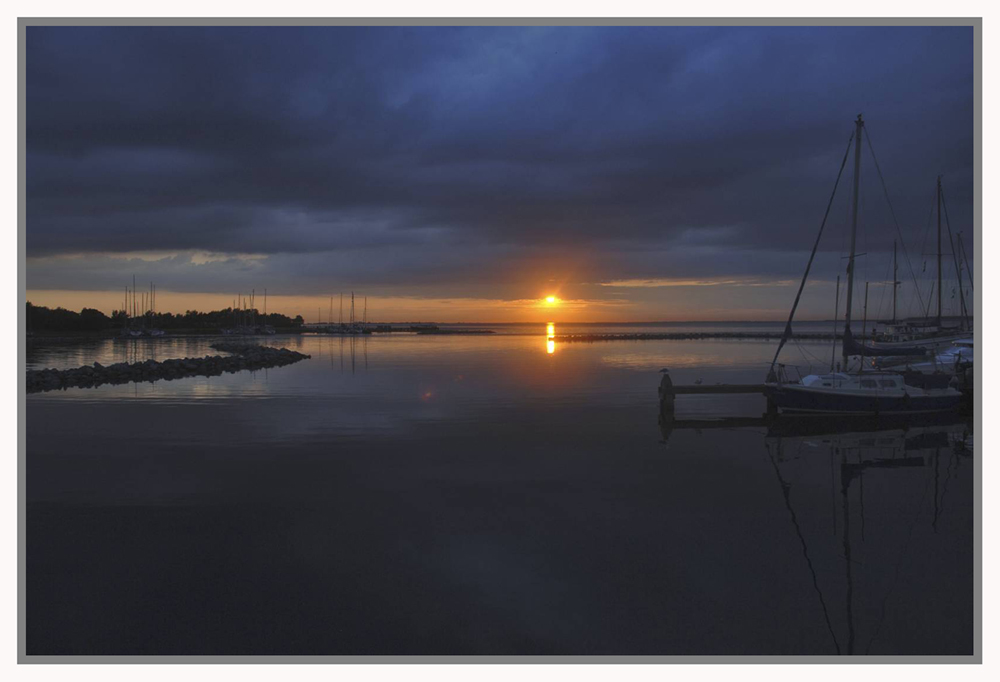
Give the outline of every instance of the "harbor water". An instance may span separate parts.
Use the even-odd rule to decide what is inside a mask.
[[[605,655],[780,654],[969,655],[973,648],[973,442],[972,422],[961,416],[883,425],[776,423],[696,428],[694,419],[762,416],[762,396],[680,396],[674,425],[662,423],[656,398],[661,369],[669,367],[674,383],[761,383],[775,349],[773,340],[684,340],[556,343],[553,335],[578,331],[556,323],[476,335],[271,336],[259,341],[309,354],[312,358],[278,369],[34,394],[27,397],[27,654],[540,654]],[[27,366],[37,368],[212,355],[211,337],[65,342],[30,341]],[[786,362],[821,370],[834,353],[830,341],[788,344]]]

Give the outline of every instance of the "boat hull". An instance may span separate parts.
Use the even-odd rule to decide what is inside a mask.
[[[859,392],[823,391],[804,386],[791,384],[767,385],[766,393],[769,400],[782,412],[822,414],[873,415],[907,414],[941,412],[958,409],[962,402],[962,394],[956,391],[947,391],[940,395],[908,395],[890,394],[864,395]]]

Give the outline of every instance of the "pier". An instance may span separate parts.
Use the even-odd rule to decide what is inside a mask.
[[[661,416],[673,420],[675,397],[679,395],[714,395],[737,394],[753,394],[766,395],[766,388],[764,384],[702,384],[674,385],[667,370],[661,370],[662,376],[658,390]],[[777,415],[777,406],[768,398],[766,415]]]

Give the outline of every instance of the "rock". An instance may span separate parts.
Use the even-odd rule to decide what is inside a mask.
[[[151,381],[199,375],[216,376],[225,372],[234,373],[243,369],[257,369],[287,365],[310,357],[309,355],[283,348],[279,349],[242,343],[220,342],[211,347],[232,354],[227,356],[207,356],[199,358],[170,359],[160,362],[151,359],[133,364],[119,363],[106,367],[97,362],[90,366],[66,370],[45,369],[27,371],[26,390],[30,393],[74,386],[79,387],[95,387],[105,383],[112,384],[128,383],[134,381]]]

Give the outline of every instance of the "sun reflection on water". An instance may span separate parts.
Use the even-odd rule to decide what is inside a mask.
[[[548,323],[547,328],[546,349],[548,354],[553,354],[555,351],[555,342],[554,338],[555,334],[555,327],[554,323]]]

